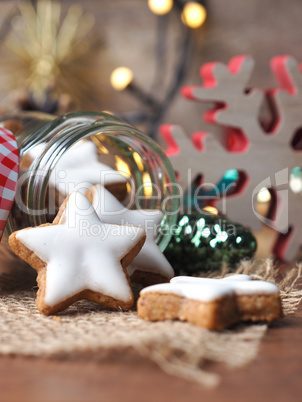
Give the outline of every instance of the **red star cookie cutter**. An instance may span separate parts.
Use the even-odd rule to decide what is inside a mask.
[[[1,240],[6,224],[8,217],[14,201],[17,187],[19,167],[19,157],[18,146],[14,136],[11,132],[3,128],[0,128],[0,240]]]

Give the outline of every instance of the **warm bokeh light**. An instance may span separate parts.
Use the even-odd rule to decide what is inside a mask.
[[[151,197],[153,193],[153,190],[151,178],[148,172],[145,172],[144,171],[142,179],[143,177],[144,191],[144,195],[147,197]]]
[[[200,4],[196,2],[187,2],[184,7],[181,15],[182,21],[183,23],[191,28],[197,28],[199,27],[205,22],[207,14],[205,7]]]
[[[108,155],[109,154],[109,150],[103,145],[104,144],[98,143],[98,153],[100,154],[104,154]]]
[[[125,67],[119,67],[114,70],[111,74],[110,80],[112,87],[116,90],[121,91],[125,89],[131,82],[133,79],[133,74],[131,70],[129,68]]]
[[[115,156],[116,165],[116,169],[122,174],[126,177],[130,177],[131,176],[131,172],[129,168],[129,167],[125,161],[118,156]]]
[[[291,190],[295,193],[301,193],[302,191],[302,182],[301,178],[293,177],[290,180],[290,186]]]
[[[295,167],[291,172],[289,181],[289,185],[291,189],[294,193],[301,193],[302,191],[302,169],[299,167]]]
[[[218,215],[218,211],[215,207],[209,206],[207,206],[203,208],[203,210],[210,213],[214,215]]]
[[[266,188],[262,188],[259,192],[257,196],[257,201],[260,202],[269,202],[271,199],[271,195],[268,189]]]
[[[148,0],[148,5],[151,11],[156,14],[158,15],[162,15],[166,14],[172,9],[173,5],[173,0]]]
[[[144,164],[142,159],[140,155],[136,152],[134,152],[133,155],[133,159],[134,159],[136,163],[138,168],[140,171],[141,173],[144,169]]]

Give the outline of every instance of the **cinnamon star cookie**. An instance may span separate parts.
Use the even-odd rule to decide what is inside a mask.
[[[133,304],[133,294],[129,284],[129,280],[126,268],[132,261],[143,246],[146,236],[143,229],[132,226],[113,225],[101,222],[88,199],[79,192],[74,192],[66,199],[53,223],[25,229],[13,233],[8,240],[13,252],[33,267],[39,273],[37,278],[39,289],[37,295],[36,303],[40,312],[46,315],[55,314],[80,299],[86,299],[114,309],[130,309]]]
[[[174,276],[174,271],[170,264],[158,246],[155,241],[163,216],[162,210],[146,210],[144,209],[130,210],[124,206],[102,185],[98,184],[90,188],[86,195],[91,202],[102,222],[135,226],[143,228],[146,232],[146,241],[143,247],[137,256],[127,268],[127,271],[132,280],[136,281],[145,285],[155,283],[166,282]]]
[[[278,287],[269,282],[253,280],[247,275],[236,275],[222,279],[199,278],[189,277],[174,277],[169,284],[160,284],[144,288],[141,292],[137,305],[138,313],[141,318],[152,321],[172,319],[177,319],[210,329],[221,330],[241,321],[270,321],[282,317],[282,306]]]

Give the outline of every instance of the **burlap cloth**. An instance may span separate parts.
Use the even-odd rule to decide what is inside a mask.
[[[209,331],[184,322],[173,321],[152,323],[141,320],[135,311],[126,312],[112,311],[85,301],[79,302],[55,317],[45,317],[38,313],[35,304],[35,273],[0,246],[0,286],[1,290],[0,301],[0,353],[4,354],[47,357],[74,358],[79,354],[100,351],[105,351],[108,359],[108,353],[123,353],[130,348],[147,358],[155,362],[166,372],[213,387],[219,383],[219,376],[206,370],[205,366],[209,361],[223,363],[230,367],[241,367],[256,358],[260,342],[268,327],[266,324],[241,324],[229,330],[220,332]],[[262,279],[277,283],[280,288],[285,314],[290,314],[294,312],[302,297],[302,289],[297,287],[302,267],[298,266],[283,278],[276,279],[278,271],[274,268],[271,260],[256,262],[245,262],[238,267],[237,272],[249,274],[257,279]],[[226,266],[222,271],[211,275],[215,277],[221,277],[230,273]]]

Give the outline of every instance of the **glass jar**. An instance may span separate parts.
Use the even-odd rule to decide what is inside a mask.
[[[127,180],[122,203],[131,209],[160,209],[163,213],[161,228],[158,232],[156,241],[163,252],[171,237],[171,226],[176,223],[179,204],[178,189],[173,169],[162,149],[151,139],[130,125],[107,113],[96,113],[92,112],[72,113],[57,117],[41,113],[25,112],[16,116],[7,116],[1,119],[1,124],[14,132],[19,147],[20,157],[20,173],[15,203],[6,226],[6,237],[14,230],[30,226],[36,226],[51,221],[58,209],[57,198],[50,189],[50,176],[63,156],[75,145],[80,146],[84,142],[91,141],[95,144],[99,160],[114,169],[126,175]]]

